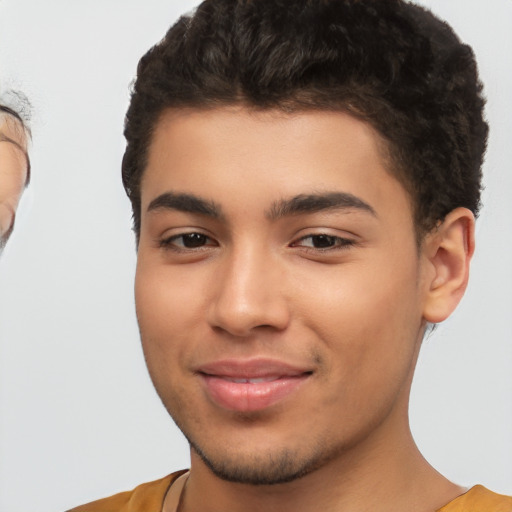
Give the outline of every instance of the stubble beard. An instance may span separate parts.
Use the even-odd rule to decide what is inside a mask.
[[[294,451],[283,449],[276,453],[254,456],[248,460],[241,460],[234,456],[218,457],[210,456],[203,450],[189,439],[189,444],[215,476],[226,481],[258,486],[277,485],[292,482],[309,474],[322,466],[326,459],[318,453],[304,460],[300,460]]]
[[[228,450],[210,449],[209,444],[215,441],[199,441],[181,421],[168,410],[172,418],[187,440],[191,448],[214,475],[223,480],[231,482],[258,486],[283,484],[291,482],[306,476],[327,464],[338,456],[344,449],[331,447],[330,451],[324,442],[313,442],[311,438],[303,441],[310,446],[309,453],[304,453],[299,449],[281,446],[274,449],[251,454],[241,453],[231,446]]]

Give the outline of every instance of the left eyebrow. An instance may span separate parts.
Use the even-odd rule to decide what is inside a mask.
[[[308,194],[301,194],[288,199],[284,199],[274,203],[265,215],[269,220],[274,221],[286,216],[313,213],[326,210],[358,210],[369,213],[377,218],[375,210],[367,203],[361,199],[349,193],[341,192],[332,192],[330,193]]]

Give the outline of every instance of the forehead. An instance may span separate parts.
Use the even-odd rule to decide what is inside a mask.
[[[314,192],[347,192],[371,204],[391,199],[410,213],[409,196],[404,188],[389,171],[385,145],[381,137],[370,125],[342,112],[308,111],[290,114],[277,110],[254,111],[243,107],[234,106],[207,110],[188,109],[166,111],[158,122],[149,150],[148,163],[141,184],[141,195],[143,211],[154,197],[167,190],[197,194],[209,199],[244,197],[247,207],[259,200],[269,202],[284,197]]]

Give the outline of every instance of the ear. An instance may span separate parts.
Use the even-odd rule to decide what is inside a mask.
[[[465,208],[456,208],[447,215],[442,224],[427,235],[423,243],[423,253],[427,267],[426,276],[426,298],[423,311],[423,316],[426,321],[432,323],[438,323],[444,321],[454,310],[460,301],[466,289],[468,281],[470,261],[475,248],[474,233],[475,222],[473,213]]]

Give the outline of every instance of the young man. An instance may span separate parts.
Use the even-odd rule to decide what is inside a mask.
[[[29,179],[30,164],[27,151],[28,131],[20,116],[13,109],[0,104],[0,253],[5,246],[14,226],[15,214],[21,194]]]
[[[400,0],[205,0],[192,16],[183,17],[141,61],[126,122],[127,147],[123,162],[123,180],[132,205],[138,248],[136,287],[137,314],[147,365],[160,398],[191,444],[191,468],[125,493],[76,508],[75,512],[154,511],[172,512],[257,511],[362,511],[397,512],[512,511],[512,500],[477,486],[467,491],[438,474],[420,454],[411,436],[408,419],[408,398],[417,357],[426,330],[450,316],[465,291],[474,243],[474,217],[478,213],[482,161],[487,135],[480,85],[472,52],[448,27],[429,12]]]

